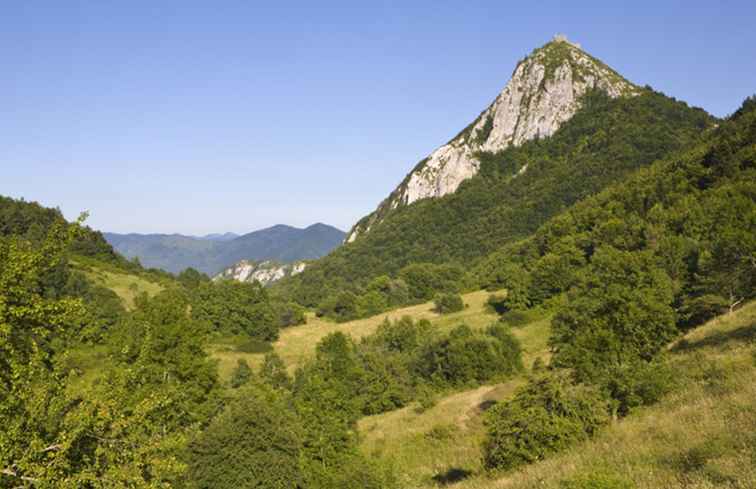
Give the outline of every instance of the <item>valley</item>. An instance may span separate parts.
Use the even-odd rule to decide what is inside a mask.
[[[748,489],[756,487],[756,95],[748,97],[723,118],[629,79],[561,34],[518,60],[506,85],[472,122],[414,166],[394,190],[346,233],[320,222],[304,228],[278,225],[241,235],[225,232],[204,235],[103,233],[89,226],[87,211],[75,218],[32,200],[0,196],[0,488],[265,489],[536,489]],[[255,217],[287,207],[311,215],[299,192],[320,190],[314,174],[339,161],[333,150],[312,173],[305,137],[296,145],[288,137],[286,187],[267,202],[266,178],[237,164],[181,165],[183,184],[234,199],[230,211]],[[268,151],[283,123],[274,119],[262,133],[243,132],[257,151]],[[355,196],[353,187],[321,204],[336,216]],[[286,111],[286,137],[301,122]],[[244,183],[232,194],[213,179]],[[334,107],[311,107],[325,118]]]

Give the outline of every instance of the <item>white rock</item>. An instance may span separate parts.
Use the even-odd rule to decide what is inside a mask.
[[[554,41],[519,63],[510,80],[491,105],[482,113],[469,131],[464,132],[448,143],[433,151],[422,165],[411,173],[363,224],[355,226],[346,238],[347,243],[353,242],[359,235],[364,234],[389,211],[401,205],[407,205],[422,199],[438,197],[454,192],[463,181],[475,175],[479,169],[479,163],[474,154],[479,151],[496,152],[513,145],[517,146],[529,140],[551,136],[565,122],[571,118],[580,107],[579,100],[589,89],[598,88],[612,97],[636,93],[636,87],[579,49],[579,45],[570,42],[563,36],[557,35]],[[570,60],[565,59],[546,79],[547,55],[555,47],[567,50]],[[485,135],[484,126],[492,124],[489,134]]]

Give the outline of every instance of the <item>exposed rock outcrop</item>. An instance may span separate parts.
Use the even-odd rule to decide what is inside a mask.
[[[580,106],[580,97],[592,89],[600,89],[612,97],[635,94],[637,88],[603,63],[581,50],[579,45],[569,42],[564,35],[557,35],[551,42],[536,50],[518,64],[509,82],[488,108],[471,124],[448,143],[438,148],[416,166],[403,181],[375,211],[358,222],[348,234],[346,241],[351,242],[381,221],[394,209],[421,199],[439,197],[455,191],[461,182],[478,173],[479,163],[475,153],[500,151],[511,145],[519,145],[528,140],[550,136],[566,121],[572,117]]]
[[[301,273],[306,267],[306,262],[297,262],[286,264],[268,260],[268,261],[257,262],[248,260],[242,260],[215,276],[213,280],[235,280],[241,282],[251,282],[258,281],[265,286],[269,285],[283,278]]]

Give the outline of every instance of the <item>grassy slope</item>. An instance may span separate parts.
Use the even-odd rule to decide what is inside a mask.
[[[642,409],[609,427],[596,438],[559,455],[512,473],[490,478],[480,475],[480,444],[484,435],[482,412],[488,401],[509,397],[524,378],[454,394],[440,401],[437,406],[421,414],[416,413],[411,407],[363,419],[360,424],[364,451],[369,454],[382,454],[391,458],[402,475],[403,487],[435,487],[442,485],[468,489],[495,488],[560,488],[560,481],[593,472],[608,473],[625,479],[638,488],[756,488],[756,305],[755,301],[730,316],[724,316],[692,331],[670,348],[669,358],[679,376],[679,382],[674,391],[656,405]],[[543,320],[517,330],[531,357],[544,345],[548,324]]]
[[[467,307],[461,312],[441,316],[431,309],[435,306],[430,302],[391,311],[372,317],[344,323],[336,323],[310,314],[306,325],[293,327],[282,330],[279,340],[272,345],[292,372],[300,364],[312,355],[318,341],[328,334],[337,331],[343,332],[356,339],[371,334],[386,318],[397,319],[407,315],[417,319],[429,319],[440,331],[447,331],[460,324],[464,323],[473,328],[482,328],[495,321],[498,317],[485,307],[489,292],[479,291],[462,296]],[[263,358],[263,354],[253,354],[234,351],[234,341],[230,338],[220,340],[209,346],[209,350],[213,357],[218,360],[219,373],[222,379],[228,379],[236,365],[238,359],[245,359],[253,367],[259,366]]]
[[[151,296],[156,294],[165,288],[165,284],[152,281],[140,276],[123,271],[106,263],[102,263],[90,258],[81,257],[77,257],[71,260],[74,268],[82,272],[91,280],[96,284],[111,289],[120,297],[123,302],[125,307],[130,310],[134,307],[134,300],[140,293],[145,292]]]
[[[525,376],[519,376],[504,383],[483,386],[451,395],[440,400],[437,405],[420,414],[414,405],[398,410],[364,418],[360,421],[359,429],[363,437],[362,448],[367,455],[386,456],[392,460],[402,477],[402,487],[413,487],[434,486],[441,482],[468,475],[480,471],[480,447],[484,436],[483,411],[493,403],[511,396],[517,387],[525,383]],[[548,355],[549,317],[512,330],[522,344],[524,364],[529,367],[537,357],[545,359]]]

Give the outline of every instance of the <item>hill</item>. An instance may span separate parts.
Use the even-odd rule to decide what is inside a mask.
[[[104,236],[117,251],[128,258],[137,257],[143,265],[149,268],[159,268],[173,273],[177,273],[190,267],[207,274],[212,275],[242,260],[271,260],[287,262],[319,258],[338,246],[343,241],[344,233],[334,227],[318,223],[302,229],[284,225],[278,225],[239,236],[227,233],[222,235],[210,235],[203,237],[186,236],[177,234],[127,234],[105,233]]]
[[[511,146],[518,146],[527,141],[549,137],[577,112],[582,104],[581,97],[590,91],[597,90],[612,98],[637,95],[639,89],[616,72],[581,49],[579,45],[568,41],[565,36],[557,35],[551,42],[535,50],[517,65],[510,80],[495,100],[471,123],[455,137],[416,165],[389,197],[381,203],[376,211],[359,221],[346,239],[350,242],[369,232],[396,209],[422,199],[438,197],[454,192],[462,182],[477,174],[480,169],[479,152],[499,152]]]
[[[359,294],[373,279],[382,275],[397,276],[403,268],[413,263],[458,264],[468,268],[504,245],[529,236],[542,224],[579,201],[623,179],[634,171],[676,151],[694,144],[704,131],[712,126],[714,120],[704,112],[644,88],[636,96],[611,98],[600,92],[588,92],[581,98],[581,108],[549,138],[525,142],[519,147],[511,146],[499,153],[478,153],[480,172],[462,183],[455,192],[438,198],[423,199],[409,205],[397,207],[369,232],[313,264],[303,273],[281,284],[306,306],[315,306],[346,290]]]

